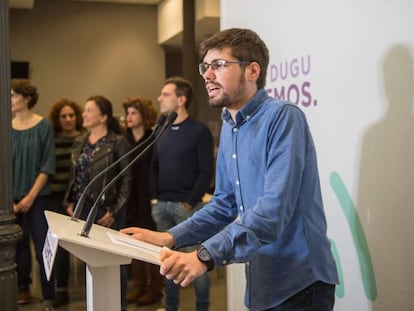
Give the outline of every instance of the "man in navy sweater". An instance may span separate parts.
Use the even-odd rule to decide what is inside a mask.
[[[202,197],[209,188],[214,174],[214,143],[212,135],[207,126],[202,123],[191,118],[188,111],[192,98],[192,85],[182,77],[172,77],[165,81],[158,100],[161,113],[169,113],[175,111],[178,115],[175,121],[166,131],[155,146],[151,170],[152,208],[152,215],[158,231],[166,231],[190,217],[203,206]],[[194,282],[196,297],[196,311],[203,311],[208,310],[209,304],[209,296],[210,280],[207,272]],[[177,311],[179,304],[179,286],[172,281],[166,279],[166,294],[165,307],[167,311]]]

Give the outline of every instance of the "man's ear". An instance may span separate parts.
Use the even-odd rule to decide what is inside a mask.
[[[185,107],[185,103],[187,98],[186,97],[185,95],[180,95],[182,96],[178,96],[178,100],[179,106],[184,107]]]
[[[257,80],[259,77],[261,70],[260,65],[256,62],[251,62],[250,64],[246,66],[246,76],[249,81],[257,81]]]

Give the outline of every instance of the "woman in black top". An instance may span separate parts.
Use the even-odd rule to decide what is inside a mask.
[[[72,216],[74,211],[74,206],[91,180],[106,168],[126,153],[130,147],[125,138],[120,135],[122,131],[119,123],[113,115],[111,102],[103,96],[92,96],[86,100],[83,115],[83,126],[89,132],[75,139],[72,154],[71,182],[65,197],[65,204],[67,213]],[[98,197],[102,190],[128,163],[128,159],[124,159],[116,166],[106,171],[88,187],[80,218],[85,220],[95,202],[99,202],[95,222],[100,225],[119,230],[125,226],[125,209],[130,187],[130,175],[128,171],[124,174],[99,198]],[[127,271],[125,266],[121,266],[121,302],[122,310],[126,310],[127,303],[126,299]]]
[[[151,161],[152,157],[152,147],[132,166],[132,183],[131,190],[126,209],[127,220],[126,227],[135,226],[155,230],[156,227],[151,215],[149,179]],[[127,127],[127,131],[125,135],[131,146],[137,146],[146,140],[152,133],[152,128],[155,124],[157,115],[157,111],[150,100],[145,98],[127,98],[123,104],[126,116]],[[141,261],[133,260],[131,264],[131,270],[134,283],[134,287],[129,290],[128,297],[128,302],[134,302],[138,305],[146,305],[160,301],[162,296],[161,290],[163,285],[163,281],[159,271],[159,267],[152,264]],[[135,153],[137,154],[142,151],[146,146],[146,144]]]

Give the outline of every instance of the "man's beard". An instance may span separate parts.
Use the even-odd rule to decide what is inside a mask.
[[[238,99],[241,98],[245,90],[245,86],[246,82],[243,73],[240,77],[239,82],[239,86],[236,92],[232,94],[234,95],[230,98],[229,94],[225,92],[224,91],[221,95],[221,99],[217,101],[209,99],[209,103],[210,107],[217,108],[230,107],[237,102]]]
[[[210,100],[209,99],[209,103],[210,107],[215,108],[220,108],[220,109],[224,107],[228,107],[229,105],[229,99],[227,94],[223,94],[223,98],[218,101]]]

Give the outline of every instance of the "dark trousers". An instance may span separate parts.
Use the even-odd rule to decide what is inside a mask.
[[[16,268],[18,280],[18,287],[19,291],[24,291],[28,290],[32,282],[32,276],[31,278],[32,268],[32,259],[30,245],[30,239],[29,226],[28,222],[27,217],[21,214],[16,214],[16,223],[20,226],[22,231],[22,235],[21,239],[17,242],[16,249]]]
[[[69,281],[70,261],[70,255],[68,251],[59,246],[57,252],[54,264],[54,266],[56,281],[57,290],[67,290]],[[64,215],[68,215],[64,209],[62,204],[65,194],[62,192],[54,192],[51,197],[53,202],[53,210]]]
[[[48,282],[45,272],[42,253],[45,239],[47,234],[48,226],[44,212],[46,210],[51,209],[52,204],[49,196],[40,196],[35,199],[33,204],[27,213],[20,213],[16,214],[16,223],[21,226],[23,233],[22,239],[18,241],[16,248],[16,257],[18,281],[19,290],[23,290],[28,289],[31,282],[31,261],[30,238],[29,234],[31,235],[35,249],[36,258],[39,264],[41,285],[44,300],[54,300],[54,276],[53,274]]]
[[[70,255],[68,251],[67,251],[63,248],[59,246],[57,251],[54,265],[56,282],[57,291],[62,290],[67,290],[69,281],[70,258]]]
[[[276,307],[265,310],[266,311],[331,311],[333,310],[335,295],[335,285],[328,284],[318,281],[309,286],[293,296],[284,302],[280,305]]]

